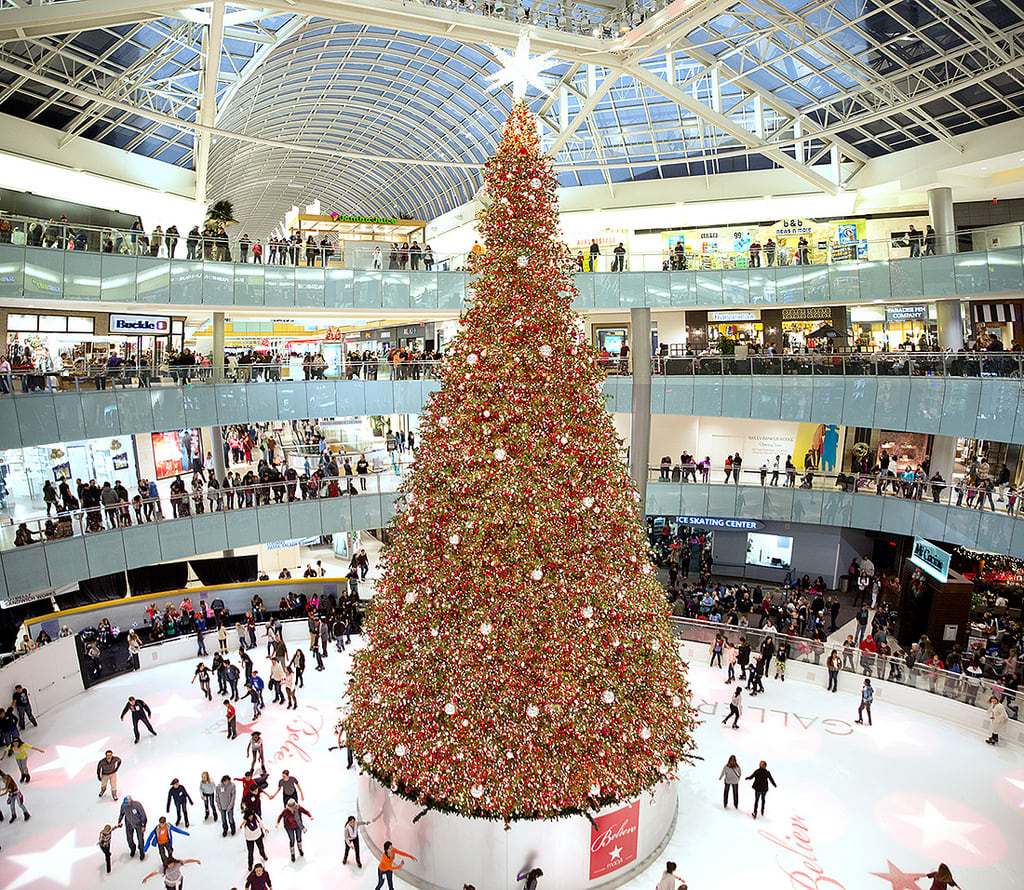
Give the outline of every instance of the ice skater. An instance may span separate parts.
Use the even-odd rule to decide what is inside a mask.
[[[731,717],[733,720],[733,728],[738,729],[738,721],[742,711],[742,696],[743,690],[742,686],[736,686],[735,691],[730,702],[729,708],[729,712],[723,720],[721,724],[725,725]]]
[[[344,828],[344,838],[345,850],[343,858],[343,865],[347,864],[350,851],[354,853],[355,862],[358,868],[362,868],[360,854],[359,831],[359,827],[370,824],[376,820],[362,821],[358,821],[354,815],[350,815],[347,819]]]
[[[20,684],[17,684],[14,689],[12,703],[18,713],[20,729],[24,730],[26,727],[26,716],[33,726],[37,728],[38,724],[32,710],[31,702],[28,691]]]
[[[386,841],[383,848],[383,852],[378,867],[378,880],[375,890],[381,890],[386,879],[389,890],[393,890],[393,872],[402,868],[405,863],[405,859],[395,865],[395,859],[397,855],[404,856],[411,860],[416,861],[416,857],[394,847],[391,841]]]
[[[259,718],[263,705],[262,693],[264,686],[262,678],[260,678],[257,671],[253,670],[252,674],[247,684],[248,691],[248,695],[252,703],[254,721]]]
[[[304,828],[301,822],[301,816],[305,814],[312,822],[313,818],[309,811],[299,805],[296,800],[288,800],[283,810],[276,820],[275,826],[279,826],[283,818],[289,844],[291,861],[294,862],[296,846],[300,857],[304,857],[302,842],[302,833]]]
[[[145,830],[147,822],[147,814],[141,803],[126,795],[123,799],[116,828],[125,827],[125,834],[131,857],[135,856],[137,842],[141,862],[145,859]]]
[[[251,758],[251,771],[255,772],[256,763],[259,762],[262,772],[266,772],[265,766],[263,744],[261,735],[259,731],[252,731],[249,742],[247,743],[246,756]]]
[[[198,677],[200,687],[202,692],[208,701],[212,701],[212,697],[210,681],[210,672],[204,662],[199,662],[195,670],[191,683],[194,683]]]
[[[200,790],[204,805],[204,822],[211,818],[216,822],[217,818],[217,809],[215,799],[215,786],[210,777],[209,772],[205,771],[201,774]]]
[[[727,809],[729,793],[731,788],[734,809],[738,809],[738,786],[742,776],[742,771],[738,763],[735,755],[730,755],[727,762],[723,767],[719,778],[724,782],[723,791],[723,807]]]
[[[858,719],[854,722],[862,725],[864,721],[863,716],[866,711],[868,726],[872,725],[871,707],[873,700],[873,690],[870,679],[866,678],[863,682],[861,700],[858,709]]]
[[[772,787],[777,787],[772,774],[768,771],[765,761],[760,761],[759,766],[750,776],[746,777],[747,780],[753,780],[752,786],[754,791],[754,804],[752,816],[755,820],[758,815],[758,805],[760,802],[760,815],[764,815],[766,795],[769,789],[769,782]]]
[[[117,790],[117,773],[121,766],[122,762],[121,758],[114,755],[111,750],[107,750],[104,756],[97,764],[96,773],[97,779],[100,783],[100,789],[98,797],[103,797],[109,784],[112,795],[112,799],[116,801],[118,797]]]
[[[200,860],[192,859],[178,860],[171,856],[163,861],[161,868],[150,873],[141,880],[143,884],[150,878],[162,873],[166,890],[181,890],[183,883],[183,878],[181,874],[181,866],[192,863],[201,864]]]
[[[111,871],[111,844],[113,828],[107,823],[100,832],[98,838],[98,844],[104,856],[106,871],[109,875]]]
[[[25,806],[24,797],[13,777],[5,773],[0,773],[3,781],[3,793],[7,793],[7,800],[10,810],[10,821],[13,822],[17,820],[16,807],[20,807],[23,817],[26,822],[30,820],[31,815]]]
[[[165,816],[161,816],[146,841],[146,849],[156,845],[162,862],[166,863],[168,859],[173,859],[173,833],[178,833],[188,837],[188,832],[168,823]]]
[[[190,827],[187,806],[194,803],[185,787],[181,785],[178,779],[174,777],[170,785],[167,798],[167,803],[165,812],[169,814],[172,800],[176,810],[176,825],[180,825],[183,818],[186,828]]]
[[[227,736],[228,740],[237,738],[237,717],[236,710],[228,699],[224,699],[223,704],[226,710]]]
[[[140,739],[139,724],[142,723],[149,731],[153,736],[157,735],[149,720],[152,712],[149,706],[141,699],[137,699],[131,695],[121,713],[120,718],[122,723],[126,714],[131,713],[134,735],[135,744],[139,743]]]
[[[26,783],[30,782],[31,778],[30,772],[28,768],[28,759],[30,750],[45,754],[44,750],[26,743],[21,739],[17,737],[8,747],[6,753],[6,757],[14,757],[19,768],[21,780]]]
[[[999,737],[1001,732],[1005,733],[1008,723],[1008,713],[1005,707],[999,699],[994,695],[989,698],[989,708],[987,714],[988,718],[992,721],[992,731],[990,736],[985,740],[987,744],[995,745],[999,745]]]
[[[226,837],[229,830],[233,836],[236,832],[234,816],[234,808],[236,796],[236,789],[230,776],[224,775],[215,790],[215,800],[220,813],[222,828],[222,837]]]
[[[263,839],[267,832],[259,816],[254,811],[250,811],[244,815],[243,826],[243,833],[248,853],[248,867],[250,871],[253,869],[254,849],[258,849],[264,863],[267,859]]]

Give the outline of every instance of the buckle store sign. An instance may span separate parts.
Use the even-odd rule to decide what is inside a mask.
[[[611,813],[595,817],[591,833],[590,880],[606,875],[634,861],[637,857],[638,845],[640,803],[636,802]]]
[[[110,313],[108,323],[109,334],[116,334],[134,336],[162,336],[170,333],[170,318],[162,316],[138,315],[127,315]]]

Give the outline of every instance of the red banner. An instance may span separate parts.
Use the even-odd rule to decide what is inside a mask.
[[[635,860],[637,856],[640,802],[636,802],[611,813],[595,817],[596,828],[592,829],[590,864],[590,880],[594,879],[610,873]]]

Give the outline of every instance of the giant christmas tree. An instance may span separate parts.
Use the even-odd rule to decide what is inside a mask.
[[[593,349],[584,343],[571,303],[576,292],[557,224],[554,172],[540,151],[534,119],[522,102],[512,112],[499,145],[484,174],[490,205],[481,219],[486,251],[476,261],[475,295],[443,370],[441,388],[424,411],[415,468],[406,482],[386,553],[386,567],[365,629],[368,645],[356,655],[349,685],[348,741],[366,769],[396,792],[433,807],[495,818],[544,818],[593,809],[649,789],[690,758],[694,720],[685,675],[668,621],[665,598],[647,559],[635,488],[618,455],[619,443],[599,389],[603,375]]]

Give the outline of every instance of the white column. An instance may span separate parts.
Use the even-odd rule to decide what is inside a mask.
[[[632,308],[630,312],[631,336],[631,353],[633,368],[632,407],[630,433],[630,470],[635,481],[640,500],[638,506],[641,517],[645,514],[645,509],[650,447],[651,421],[651,312],[649,308]]]

